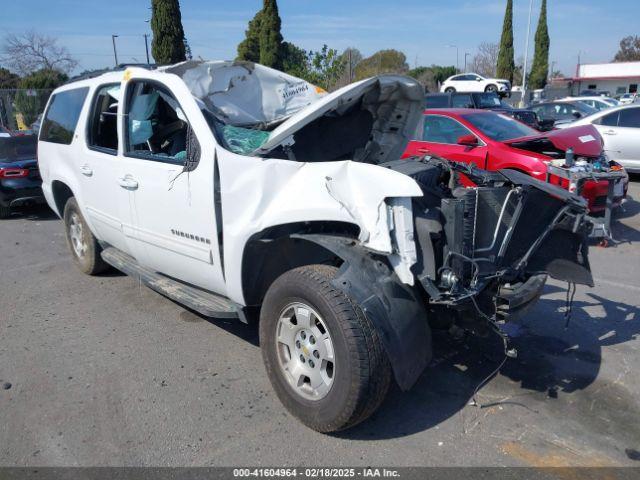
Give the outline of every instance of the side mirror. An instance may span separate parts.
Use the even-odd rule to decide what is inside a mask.
[[[577,119],[578,119],[582,118],[582,114],[580,112],[576,111],[574,111],[573,113],[572,111],[572,116]]]
[[[186,160],[184,166],[184,171],[189,172],[194,171],[197,167],[199,163],[201,154],[201,150],[200,145],[197,138],[194,133],[192,128],[189,124],[187,129],[186,144]]]
[[[481,82],[483,80],[480,78],[476,78],[477,83],[478,82]]]
[[[458,138],[457,144],[459,145],[466,146],[474,147],[479,145],[479,143],[478,139],[475,135],[469,134],[468,135],[464,135]]]

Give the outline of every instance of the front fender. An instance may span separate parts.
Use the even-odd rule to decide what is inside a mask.
[[[423,302],[415,289],[401,282],[383,256],[366,249],[352,239],[336,236],[317,234],[299,234],[291,237],[300,238],[318,244],[341,258],[344,262],[337,276],[332,282],[334,287],[340,289],[357,303],[367,317],[372,322],[381,338],[392,367],[396,381],[402,390],[408,390],[413,386],[432,358],[431,332],[427,319],[427,312]]]

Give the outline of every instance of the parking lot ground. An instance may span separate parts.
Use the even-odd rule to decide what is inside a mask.
[[[27,466],[216,466],[220,465],[301,466],[310,465],[389,466],[640,466],[640,183],[635,179],[625,211],[620,214],[614,230],[620,245],[590,250],[597,287],[578,289],[573,319],[566,330],[563,318],[566,285],[551,281],[541,302],[523,321],[508,328],[519,353],[477,395],[479,406],[469,405],[475,388],[503,359],[501,343],[492,337],[457,342],[442,334],[435,335],[436,357],[412,391],[404,393],[394,388],[381,408],[368,422],[332,437],[311,432],[286,413],[272,391],[263,368],[255,327],[232,322],[204,319],[116,272],[96,278],[82,275],[72,263],[65,244],[61,222],[45,209],[27,211],[0,223],[0,388],[0,444],[0,465]]]

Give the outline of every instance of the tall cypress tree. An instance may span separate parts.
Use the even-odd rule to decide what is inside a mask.
[[[260,39],[261,27],[260,29],[261,22],[262,10],[260,10],[249,23],[245,34],[245,38],[238,46],[238,60],[248,61],[257,63],[260,62]]]
[[[546,86],[549,70],[549,56],[550,40],[547,22],[547,0],[542,0],[541,12],[535,38],[535,52],[529,82],[532,89],[542,89]]]
[[[259,37],[260,43],[260,63],[266,66],[278,69],[282,67],[283,45],[283,37],[281,33],[281,21],[276,0],[264,0],[264,4],[260,19],[260,33]]]
[[[515,67],[513,37],[513,0],[508,0],[506,8],[500,45],[497,63],[497,77],[507,79],[511,82],[513,82]]]
[[[153,34],[152,49],[152,54],[157,64],[164,65],[181,62],[186,60],[184,39],[185,37],[181,19],[180,5],[178,0],[152,0],[152,11],[151,26]]]

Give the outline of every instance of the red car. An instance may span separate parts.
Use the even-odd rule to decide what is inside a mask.
[[[554,160],[565,158],[568,150],[572,147],[576,161],[584,160],[601,164],[603,169],[622,170],[621,166],[607,160],[603,155],[602,139],[596,129],[590,125],[542,133],[510,117],[496,112],[466,109],[425,110],[421,139],[410,142],[403,158],[432,154],[454,161],[472,163],[485,170],[511,169],[520,171],[545,182],[547,178],[547,165]],[[594,213],[605,210],[609,181],[586,181],[581,194],[588,200],[590,211]],[[616,184],[614,205],[619,205],[626,194],[629,178]],[[568,181],[553,176],[550,181],[569,189]]]

